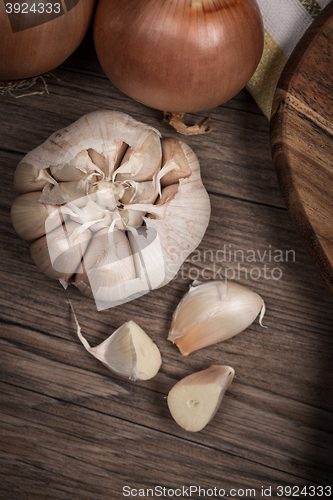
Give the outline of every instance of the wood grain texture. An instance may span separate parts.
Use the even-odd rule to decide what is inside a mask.
[[[333,183],[333,8],[332,1],[305,34],[289,60],[278,85],[274,100],[271,127],[271,137],[273,158],[279,181],[289,211],[304,245],[328,289],[333,295],[333,234],[332,230],[333,212],[332,194]]]
[[[17,99],[9,95],[1,96],[0,151],[1,184],[0,211],[1,244],[0,417],[0,498],[6,500],[117,500],[123,498],[123,487],[140,488],[196,486],[204,488],[256,489],[254,499],[261,499],[261,486],[272,487],[272,498],[277,498],[278,485],[332,485],[333,445],[332,301],[311,263],[296,233],[278,186],[271,158],[268,123],[247,92],[243,91],[226,104],[209,111],[214,129],[210,135],[186,138],[200,159],[203,181],[210,194],[212,214],[207,232],[197,251],[187,258],[177,278],[168,285],[136,300],[113,309],[97,312],[93,302],[71,287],[65,291],[59,283],[41,274],[32,261],[26,244],[15,234],[10,221],[10,207],[16,195],[13,185],[14,170],[22,157],[53,133],[88,112],[103,108],[123,111],[159,129],[163,135],[177,135],[162,124],[160,114],[129,99],[112,86],[99,68],[90,33],[80,49],[63,65],[47,81],[49,94],[27,96]],[[263,330],[256,321],[243,333],[227,341],[183,357],[167,339],[172,313],[193,279],[227,275],[231,279],[234,272],[236,281],[251,287],[264,297],[267,308]],[[75,324],[67,300],[72,301],[84,334],[92,345],[96,345],[127,320],[132,319],[147,331],[160,348],[163,362],[160,372],[151,381],[135,383],[116,377],[85,351],[76,335]],[[190,434],[178,427],[171,417],[166,404],[167,392],[179,379],[214,363],[229,364],[235,368],[236,376],[215,417],[202,432]],[[189,123],[202,119],[204,114],[186,116]],[[42,84],[32,90],[42,90]]]

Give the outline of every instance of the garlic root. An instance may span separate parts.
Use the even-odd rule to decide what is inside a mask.
[[[170,412],[172,416],[179,426],[188,431],[193,432],[197,432],[203,429],[210,421],[214,416],[220,405],[226,391],[229,387],[233,379],[235,372],[232,367],[223,365],[221,366],[213,365],[207,369],[192,374],[179,381],[171,390],[168,395],[167,401]]]
[[[188,126],[182,121],[185,113],[167,112],[163,111],[163,123],[171,126],[179,133],[186,136],[203,134],[211,132],[212,128],[208,125],[206,125],[210,118],[206,118],[201,121],[197,124],[190,126]]]

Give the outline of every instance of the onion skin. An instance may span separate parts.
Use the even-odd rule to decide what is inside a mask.
[[[164,111],[181,113],[203,111],[217,106],[233,97],[246,85],[254,72],[261,58],[264,40],[263,23],[258,3],[254,0],[127,0],[123,3],[118,0],[99,0],[94,21],[94,39],[97,55],[104,71],[113,84],[124,93],[134,99],[150,107]]]
[[[11,82],[19,80],[32,78],[46,73],[53,70],[67,59],[81,43],[87,32],[92,22],[96,0],[80,0],[75,6],[60,16],[36,26],[13,33],[5,5],[8,2],[0,2],[0,31],[1,35],[0,52],[0,82]],[[25,27],[30,18],[32,23],[36,16],[43,16],[34,12],[23,14],[13,14],[17,26],[24,17]],[[27,2],[30,8],[33,2]],[[74,2],[68,2],[69,7]],[[61,5],[67,5],[63,1]]]

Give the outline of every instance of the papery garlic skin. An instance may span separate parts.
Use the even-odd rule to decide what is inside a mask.
[[[157,130],[122,113],[109,111],[98,111],[84,116],[71,125],[53,134],[41,145],[26,155],[18,166],[15,176],[15,186],[21,195],[13,205],[12,218],[15,230],[24,239],[31,242],[36,265],[45,273],[46,258],[41,248],[36,253],[37,239],[62,227],[66,233],[64,222],[68,220],[81,225],[83,230],[74,232],[74,236],[68,239],[66,234],[58,236],[82,251],[81,261],[62,269],[48,270],[48,275],[61,280],[62,284],[73,283],[84,293],[93,297],[99,310],[121,304],[168,283],[177,273],[184,260],[199,244],[208,225],[210,214],[209,197],[201,181],[199,161],[193,151],[183,142],[173,138],[162,138]],[[35,204],[40,203],[43,209],[29,210],[33,218],[39,220],[26,223],[25,204],[29,204],[28,196],[32,197]],[[84,231],[91,231],[91,240],[88,245],[82,246],[81,235]],[[56,229],[52,211],[57,211],[62,223]],[[116,241],[124,239],[123,250],[118,253]],[[72,273],[68,272],[68,267],[75,268]],[[100,239],[98,244],[93,242],[96,237]],[[106,237],[101,239],[101,230]],[[128,252],[123,251],[127,246]]]
[[[187,355],[196,350],[220,342],[240,333],[253,323],[260,312],[260,325],[265,311],[265,305],[263,300],[257,293],[246,287],[230,281],[211,281],[190,287],[189,291],[184,296],[174,312],[168,339],[177,345],[183,355]]]
[[[14,200],[11,212],[11,218],[14,229],[25,241],[32,241],[44,235],[46,230],[45,225],[46,220],[49,219],[48,230],[51,231],[63,223],[66,218],[67,217],[60,212],[58,206],[50,204],[44,204],[39,201],[40,193],[38,192],[30,192],[23,194]]]
[[[192,374],[179,381],[170,391],[168,395],[167,401],[170,412],[172,416],[179,426],[190,432],[197,432],[203,429],[210,421],[214,416],[220,405],[226,391],[230,386],[235,374],[233,367],[222,365],[223,366],[214,365],[206,369]]]

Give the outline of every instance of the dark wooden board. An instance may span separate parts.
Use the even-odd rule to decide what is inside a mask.
[[[333,139],[333,2],[331,2],[308,30],[296,48],[288,62],[278,84],[274,100],[271,124],[271,139],[273,159],[282,191],[289,211],[304,245],[329,291],[333,295]]]
[[[209,111],[213,128],[211,135],[186,138],[200,160],[203,181],[211,197],[212,215],[207,232],[196,253],[189,257],[178,277],[165,287],[114,309],[97,312],[93,302],[73,288],[64,291],[60,284],[41,274],[32,261],[27,247],[14,232],[10,220],[10,207],[16,195],[13,185],[14,170],[22,157],[56,130],[69,124],[85,113],[103,108],[123,111],[159,129],[163,135],[177,135],[162,124],[159,112],[142,106],[118,92],[105,77],[96,58],[90,33],[78,51],[64,64],[47,81],[49,93],[18,98],[7,95],[1,96],[0,151],[1,190],[0,203],[1,252],[0,327],[0,498],[6,500],[117,500],[123,498],[123,487],[139,488],[197,486],[204,488],[245,489],[256,488],[256,500],[262,499],[261,487],[272,488],[271,498],[278,498],[278,486],[332,485],[333,443],[332,301],[312,265],[294,228],[278,186],[270,153],[269,124],[245,89],[225,105]],[[254,289],[264,297],[267,308],[263,329],[256,322],[243,333],[225,342],[183,357],[167,339],[172,313],[192,279],[205,272],[206,277],[226,273],[231,277],[233,269],[237,281]],[[96,345],[127,320],[132,319],[145,329],[161,350],[163,362],[160,372],[152,381],[134,383],[114,376],[85,351],[76,335],[75,324],[67,302],[68,297],[72,301],[84,334],[92,345]],[[236,377],[213,421],[200,433],[190,434],[178,427],[171,417],[166,404],[166,396],[176,380],[214,363],[228,363],[236,369]],[[186,116],[189,122],[202,119],[204,114]],[[255,261],[245,258],[253,250],[257,252]],[[237,259],[228,251],[239,251]],[[32,91],[43,90],[40,83]],[[246,498],[241,493],[233,498]]]

